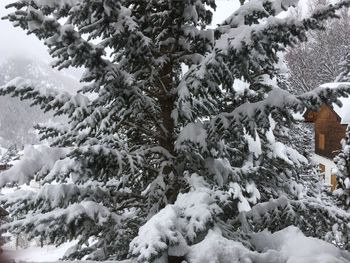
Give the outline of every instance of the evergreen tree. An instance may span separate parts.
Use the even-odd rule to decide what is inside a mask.
[[[333,82],[340,72],[339,63],[347,52],[350,45],[350,40],[348,36],[350,33],[350,10],[346,8],[338,12],[340,18],[323,22],[324,30],[311,31],[307,33],[308,40],[307,42],[299,43],[291,48],[288,48],[285,56],[289,70],[289,80],[291,83],[294,90],[293,92],[299,94],[309,91],[316,87],[325,83]],[[308,2],[309,8],[309,12],[311,12],[326,2],[330,2],[327,0],[313,0]],[[301,16],[301,13],[296,12],[295,16]]]
[[[341,142],[342,147],[340,152],[338,154],[334,159],[338,169],[337,172],[337,184],[336,189],[332,194],[337,197],[338,201],[338,206],[345,210],[345,211],[349,212],[350,202],[350,129],[348,125],[346,132],[345,138]],[[350,250],[349,239],[350,239],[348,234],[349,230],[342,224],[335,224],[333,232],[338,237],[336,241],[346,248]]]
[[[346,132],[345,137],[341,142],[342,148],[334,160],[337,165],[338,170],[337,173],[337,189],[334,194],[339,198],[340,204],[343,208],[347,210],[349,209],[350,201],[350,157],[349,144],[350,146],[350,129],[348,125]],[[344,56],[344,60],[340,64],[341,72],[335,81],[338,82],[350,82],[350,52]]]
[[[344,60],[340,63],[340,68],[341,72],[338,76],[335,81],[338,82],[350,82],[350,52],[349,52],[344,56]],[[350,47],[350,46],[348,47],[349,49]]]
[[[1,156],[0,161],[1,164],[7,164],[12,161],[16,157],[18,153],[17,146],[15,145],[11,145],[7,150],[4,155]]]
[[[0,93],[31,100],[43,109],[69,118],[69,125],[37,126],[43,139],[52,139],[51,147],[27,147],[21,160],[16,166],[1,175],[0,184],[15,182],[26,183],[34,179],[42,185],[41,190],[1,197],[1,202],[19,219],[5,226],[13,232],[28,232],[31,238],[40,235],[50,242],[59,244],[71,239],[78,239],[78,244],[67,252],[65,258],[102,260],[106,259],[134,257],[140,262],[167,262],[167,258],[177,257],[189,260],[191,247],[201,242],[212,229],[220,229],[224,237],[241,242],[251,249],[249,234],[267,228],[274,232],[292,224],[296,225],[306,234],[333,240],[332,227],[336,222],[349,222],[350,217],[329,207],[316,198],[304,196],[296,170],[307,159],[280,140],[287,133],[295,112],[301,113],[306,109],[315,110],[323,103],[337,102],[337,96],[347,96],[349,87],[334,89],[319,89],[296,97],[277,86],[281,73],[278,52],[304,38],[309,29],[321,29],[323,20],[336,16],[335,11],[350,4],[348,0],[316,10],[309,18],[298,20],[276,17],[298,1],[251,0],[245,3],[222,24],[209,30],[215,0],[182,1],[142,0],[61,0],[57,1],[21,0],[9,5],[17,10],[6,18],[46,42],[57,68],[85,67],[86,71],[81,80],[87,84],[76,95],[40,88],[23,79],[15,79],[1,88]]]
[[[342,143],[342,148],[338,155],[336,156],[334,160],[337,165],[338,169],[337,178],[338,180],[337,189],[335,193],[339,198],[343,207],[348,210],[349,209],[350,201],[350,128],[348,127],[346,131],[346,135],[344,139],[342,140],[341,145]]]
[[[349,149],[350,141],[350,130],[348,125],[345,135],[345,138],[341,142],[341,150],[334,159],[337,166],[337,182],[336,189],[332,194],[337,197],[338,201],[338,205],[345,210],[349,212],[350,198],[350,153]],[[348,53],[344,56],[344,60],[339,64],[340,68],[340,74],[336,77],[335,82],[350,82],[350,53]],[[350,249],[349,240],[349,236],[345,234],[347,228],[340,224],[341,225],[336,224],[333,231],[338,236],[338,240],[342,245],[348,249]]]

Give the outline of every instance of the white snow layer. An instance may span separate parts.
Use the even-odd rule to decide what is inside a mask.
[[[306,237],[296,226],[290,226],[273,234],[265,230],[252,236],[252,242],[258,251],[267,252],[273,250],[278,252],[286,261],[282,262],[293,263],[310,263],[314,262],[321,263],[337,263],[350,262],[350,253],[343,251],[329,243],[312,237]]]
[[[0,186],[4,186],[8,183],[15,182],[22,184],[29,183],[34,175],[39,171],[44,169],[51,170],[54,166],[57,160],[65,156],[66,150],[58,148],[50,148],[49,146],[41,145],[26,145],[23,151],[23,155],[16,165],[10,168],[9,170],[2,172],[0,179]]]
[[[209,230],[205,238],[200,242],[190,247],[186,248],[188,263],[283,263],[343,263],[350,262],[350,254],[337,248],[331,244],[315,238],[307,237],[296,227],[291,226],[277,232],[271,233],[266,230],[252,235],[251,240],[257,251],[252,251],[243,246],[241,243],[230,240],[223,237],[218,229]],[[64,253],[65,248],[69,245],[68,243],[57,248],[53,246],[46,246],[42,248],[37,247],[24,249],[16,251],[5,248],[5,253],[16,260],[22,262],[48,262],[53,263],[57,261]],[[84,262],[89,263],[94,261],[74,261],[74,263]],[[122,263],[133,262],[131,261],[119,261]],[[117,263],[117,261],[104,261],[106,262]],[[69,260],[64,262],[70,263]]]
[[[339,249],[331,244],[316,238],[306,237],[298,228],[291,226],[274,233],[264,231],[253,234],[250,243],[255,247],[254,251],[244,247],[242,243],[230,240],[222,236],[221,232],[217,226],[215,220],[222,210],[216,205],[216,199],[224,202],[229,195],[242,201],[240,197],[241,190],[238,185],[232,185],[230,193],[219,192],[210,190],[203,179],[195,175],[193,175],[187,179],[191,188],[190,193],[180,194],[175,204],[167,206],[149,220],[140,228],[138,236],[132,242],[130,248],[130,254],[138,258],[138,262],[149,262],[158,257],[156,263],[167,263],[167,255],[178,256],[185,256],[189,263],[236,263],[240,262],[249,263],[339,263],[350,262],[350,253]],[[248,185],[247,190],[257,198],[249,202],[254,203],[261,196],[254,185]],[[256,205],[260,212],[264,213],[262,206]],[[239,210],[246,211],[251,207]]]
[[[207,147],[206,139],[207,137],[207,133],[206,131],[200,123],[190,123],[184,127],[181,131],[176,142],[175,147],[176,149],[180,149],[183,143],[187,142],[185,141],[191,142],[200,146],[201,148],[206,149]]]
[[[336,173],[337,167],[333,161],[332,160],[316,154],[313,154],[311,158],[312,158],[312,162],[317,165],[318,164],[323,164],[325,167],[324,178],[324,182],[329,185],[331,185],[331,175]]]
[[[171,255],[177,256],[181,256],[187,253],[189,248],[187,241],[193,242],[197,237],[197,232],[205,232],[209,224],[214,221],[215,216],[222,211],[215,202],[215,197],[211,191],[205,187],[205,182],[198,176],[192,176],[188,179],[193,189],[189,193],[179,194],[176,202],[172,205],[168,205],[149,220],[139,230],[138,236],[131,242],[130,251],[132,255],[138,257],[139,262],[148,262],[158,255],[161,254],[165,255],[166,251]]]
[[[308,160],[302,155],[297,151],[291,147],[275,140],[274,131],[276,124],[276,123],[270,115],[269,119],[271,127],[270,127],[269,131],[267,131],[266,135],[270,145],[271,153],[272,154],[274,158],[279,158],[292,165],[296,165],[299,166],[308,162]]]
[[[342,107],[340,107],[334,103],[332,104],[333,109],[341,119],[341,124],[350,124],[350,97],[343,97],[339,99],[342,104]],[[350,85],[350,82],[341,82],[337,83],[326,83],[322,85],[321,86],[321,87],[326,88],[337,88],[344,85]]]
[[[54,7],[63,7],[67,5],[69,6],[73,6],[82,1],[80,0],[34,0],[33,2],[39,6],[45,6],[53,8]],[[24,2],[29,2],[33,0],[31,0],[24,0]]]
[[[17,262],[54,262],[60,259],[64,254],[66,250],[76,242],[69,242],[57,247],[53,245],[49,245],[41,247],[33,246],[26,248],[21,248],[15,249],[15,244],[7,244],[3,247],[6,257],[13,259]]]
[[[244,247],[241,243],[229,240],[223,237],[218,230],[210,230],[204,240],[190,248],[189,257],[191,263],[256,263],[267,263],[265,262],[277,263],[345,263],[350,261],[350,253],[343,251],[328,243],[315,238],[306,237],[298,228],[291,226],[272,234],[267,231],[257,233],[252,236],[252,244],[256,247],[257,251],[252,251]]]

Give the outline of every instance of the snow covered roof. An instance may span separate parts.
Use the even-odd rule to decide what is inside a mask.
[[[339,99],[342,103],[344,105],[341,107],[333,103],[332,107],[333,109],[341,119],[341,124],[350,124],[350,97],[347,98],[343,97]],[[339,82],[335,83],[326,83],[322,85],[321,86],[321,87],[328,88],[336,88],[342,85],[350,85],[350,82]]]

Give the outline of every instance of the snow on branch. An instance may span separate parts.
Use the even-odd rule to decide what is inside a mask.
[[[279,0],[271,2],[270,0],[264,0],[266,1],[258,0],[253,0],[246,3],[235,11],[232,15],[227,18],[216,30],[220,30],[222,26],[227,27],[228,26],[232,28],[236,28],[245,24],[252,23],[247,21],[251,20],[254,16],[256,23],[260,19],[265,18],[271,16],[275,16],[279,14],[283,11],[286,11],[289,7],[293,6],[297,6],[299,0]]]
[[[27,184],[33,179],[35,175],[42,173],[46,173],[52,169],[55,165],[58,160],[66,156],[68,152],[68,149],[58,148],[54,148],[43,145],[35,146],[27,145],[23,151],[23,155],[16,165],[12,167],[8,170],[2,173],[0,179],[0,186],[3,186],[9,183]]]
[[[210,230],[203,240],[189,248],[188,257],[192,263],[202,263],[221,262],[223,263],[234,262],[233,259],[237,262],[266,262],[283,263],[288,262],[309,263],[316,262],[325,263],[330,262],[345,263],[350,260],[350,255],[331,244],[318,239],[306,236],[296,226],[290,226],[273,233],[267,230],[251,234],[251,242],[256,251],[250,250],[242,245],[242,243],[225,238],[219,229]]]
[[[83,201],[79,203],[74,203],[65,208],[59,208],[49,212],[40,214],[34,214],[30,217],[28,217],[9,223],[4,227],[12,229],[14,231],[19,232],[25,229],[25,226],[31,226],[34,228],[33,233],[37,232],[41,234],[46,233],[61,231],[65,233],[70,234],[71,228],[70,230],[70,225],[73,224],[77,226],[77,222],[83,220],[90,220],[98,225],[102,225],[111,218],[117,223],[119,218],[115,213],[111,213],[109,209],[101,204],[91,201]],[[84,227],[83,223],[80,227]]]
[[[30,33],[34,33],[39,39],[44,39],[46,44],[50,49],[51,56],[58,58],[54,65],[61,69],[71,66],[76,67],[84,67],[90,69],[96,69],[93,74],[96,79],[100,78],[104,75],[108,76],[107,72],[112,70],[114,74],[116,73],[126,79],[131,78],[116,65],[107,60],[102,58],[105,52],[103,46],[94,44],[82,38],[81,34],[76,30],[73,24],[67,23],[63,25],[56,20],[51,18],[43,13],[36,5],[35,1],[21,1],[11,5],[9,7],[13,6],[20,10],[27,5],[29,5],[28,9],[24,11],[18,11],[10,14],[5,18],[26,30]],[[70,0],[52,1],[46,1],[36,0],[41,4],[52,5],[55,1],[55,5],[65,4],[73,4],[75,8],[72,12],[72,18],[74,14],[78,15],[82,12],[79,8],[79,1]],[[123,19],[131,12],[124,7],[118,5],[116,17]],[[119,23],[124,26],[130,25],[130,23]],[[92,78],[86,76],[85,79]],[[107,7],[107,4],[103,6]]]
[[[335,11],[343,7],[350,6],[350,0],[343,0],[336,4],[325,7],[317,10],[311,16],[300,21],[289,17],[283,18],[276,17],[271,14],[262,23],[243,24],[238,27],[229,27],[221,26],[222,31],[216,41],[212,52],[208,53],[198,64],[192,65],[179,84],[176,90],[178,97],[176,102],[178,109],[174,110],[172,115],[176,123],[182,119],[185,122],[195,120],[202,115],[205,117],[211,117],[210,112],[221,111],[217,102],[220,98],[229,94],[234,98],[235,92],[231,90],[235,79],[243,79],[251,85],[250,90],[254,91],[254,87],[265,86],[266,90],[269,85],[265,80],[274,75],[277,69],[276,66],[279,61],[278,52],[296,43],[301,40],[305,42],[307,30],[314,29],[321,29],[323,20],[335,16]],[[223,91],[227,88],[227,94]],[[249,63],[246,63],[248,57]],[[261,53],[265,55],[257,55]],[[220,25],[217,30],[220,30]]]
[[[134,256],[138,258],[138,262],[149,262],[157,258],[164,256],[164,252],[168,251],[169,255],[180,256],[185,254],[188,250],[188,245],[194,242],[200,233],[207,231],[214,222],[216,216],[222,212],[221,208],[216,203],[216,193],[206,187],[206,183],[199,176],[193,175],[188,180],[192,182],[192,190],[187,193],[179,195],[174,205],[168,205],[149,220],[139,230],[138,236],[130,243],[130,253]]]
[[[350,215],[343,210],[335,207],[326,205],[320,200],[316,198],[310,197],[301,198],[300,200],[289,200],[286,196],[282,196],[276,199],[272,199],[266,202],[256,204],[251,210],[241,212],[238,218],[236,219],[240,225],[240,229],[248,233],[252,231],[257,232],[266,229],[282,229],[291,225],[296,225],[303,226],[301,230],[306,234],[312,235],[315,231],[323,231],[324,237],[326,237],[332,230],[332,226],[340,222],[350,222]],[[324,221],[324,218],[317,215],[326,215],[327,220]]]
[[[76,110],[77,111],[88,111],[88,105],[90,101],[86,96],[80,94],[72,95],[67,92],[45,87],[40,87],[36,84],[28,80],[18,77],[9,82],[0,88],[0,95],[10,95],[14,97],[18,97],[22,100],[31,100],[33,105],[39,105],[42,110],[46,111],[55,111],[55,115],[65,114],[69,116],[74,114]]]
[[[22,5],[28,5],[32,3],[35,3],[35,5],[42,7],[56,8],[60,8],[67,7],[67,6],[72,7],[76,5],[78,3],[84,1],[82,0],[21,0],[14,3],[10,4],[5,7],[8,8],[15,6]]]
[[[251,136],[255,136],[255,132],[258,127],[257,123],[263,123],[263,126],[267,131],[270,127],[270,122],[269,118],[270,114],[276,111],[285,115],[291,115],[293,111],[303,113],[306,109],[313,110],[320,108],[323,103],[330,105],[333,103],[341,103],[338,98],[342,96],[344,97],[348,97],[350,93],[350,85],[341,85],[337,88],[332,89],[328,88],[320,87],[312,91],[299,96],[293,95],[286,91],[276,87],[268,93],[267,98],[255,103],[246,103],[236,108],[231,113],[222,113],[218,115],[210,121],[210,130],[209,134],[213,134],[214,132],[218,132],[218,127],[224,130],[228,130],[237,125],[243,125]]]

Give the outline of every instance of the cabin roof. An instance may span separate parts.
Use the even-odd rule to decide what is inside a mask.
[[[339,116],[341,125],[342,124],[350,124],[350,97],[341,97],[339,99],[343,105],[340,107],[334,103],[333,102],[332,107],[335,113]],[[340,82],[336,83],[326,83],[322,85],[321,86],[321,87],[328,88],[336,88],[342,85],[350,85],[350,82]]]

